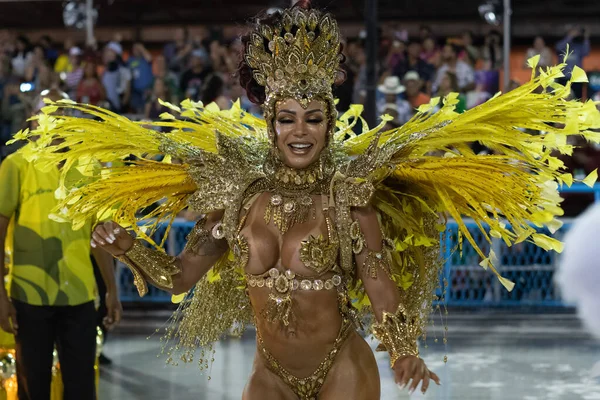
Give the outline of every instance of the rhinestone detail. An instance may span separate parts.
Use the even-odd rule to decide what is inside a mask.
[[[247,277],[248,287],[266,287],[271,289],[273,288],[278,292],[283,294],[291,290],[314,290],[318,291],[325,290],[330,290],[341,285],[342,283],[342,279],[340,275],[335,275],[326,280],[317,279],[313,280],[309,279],[296,279],[297,275],[292,270],[286,270],[285,272],[281,272],[275,268],[271,268],[263,277],[248,275]]]

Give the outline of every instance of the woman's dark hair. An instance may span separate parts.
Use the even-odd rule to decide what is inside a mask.
[[[254,78],[253,74],[253,70],[246,62],[245,58],[247,45],[250,41],[252,31],[242,37],[241,40],[244,47],[237,73],[239,77],[240,84],[246,91],[248,99],[252,102],[260,105],[264,103],[266,99],[265,87],[258,84]],[[281,21],[282,15],[281,11],[277,11],[269,14],[265,12],[261,13],[255,20],[255,27],[263,25],[268,25],[272,26]],[[312,9],[311,0],[299,0],[294,6],[294,8],[299,8],[304,10],[308,10]],[[339,86],[344,81],[345,77],[344,71],[340,69],[338,73],[339,78],[335,82],[335,86]],[[343,58],[343,49],[341,45],[339,52]],[[340,62],[343,63],[345,58]]]
[[[204,105],[211,103],[216,100],[222,93],[224,85],[223,79],[216,74],[212,74],[207,77],[203,85],[202,91],[202,95],[200,99]]]

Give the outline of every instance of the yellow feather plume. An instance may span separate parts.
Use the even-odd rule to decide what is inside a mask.
[[[454,94],[446,97],[441,108],[436,109],[440,99],[433,99],[431,104],[422,107],[410,121],[400,128],[384,132],[374,129],[357,136],[352,136],[342,144],[348,154],[358,156],[364,153],[373,141],[377,141],[382,167],[371,175],[378,182],[375,202],[392,234],[403,236],[417,232],[419,236],[427,237],[422,220],[416,221],[411,217],[417,208],[432,213],[443,213],[455,219],[460,229],[459,240],[465,237],[483,259],[483,264],[497,274],[504,286],[511,291],[514,284],[499,276],[493,265],[493,257],[486,255],[475,241],[464,222],[465,217],[471,219],[480,229],[485,239],[490,242],[492,237],[500,238],[508,245],[528,240],[547,250],[562,250],[560,242],[538,233],[535,228],[547,227],[552,230],[561,224],[555,218],[562,215],[557,183],[571,184],[574,178],[563,171],[563,163],[555,157],[555,153],[572,154],[572,146],[566,143],[568,135],[583,135],[587,140],[599,143],[600,133],[592,131],[600,127],[600,115],[593,101],[583,102],[568,99],[571,82],[562,87],[554,81],[562,76],[563,64],[544,70],[528,83],[508,93],[496,96],[487,102],[462,114],[458,114],[453,110],[458,98]],[[474,142],[479,142],[491,150],[494,155],[475,155],[469,146]],[[575,79],[582,79],[582,70]]]

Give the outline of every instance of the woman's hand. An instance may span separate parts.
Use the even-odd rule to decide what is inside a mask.
[[[412,383],[409,388],[409,393],[413,393],[416,389],[422,380],[421,392],[425,393],[429,386],[431,379],[438,385],[440,385],[439,377],[434,373],[428,369],[424,361],[418,357],[412,356],[405,356],[398,359],[395,363],[393,368],[395,379],[395,381],[399,386],[402,389],[406,387],[412,378]]]
[[[91,247],[99,247],[116,257],[123,255],[133,246],[134,238],[122,227],[113,221],[109,221],[97,225],[92,235]]]

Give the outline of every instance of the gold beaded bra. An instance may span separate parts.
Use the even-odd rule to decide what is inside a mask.
[[[294,293],[301,291],[343,290],[344,284],[341,270],[337,263],[339,254],[339,240],[336,231],[328,214],[327,197],[323,195],[323,213],[327,230],[326,235],[310,236],[301,242],[300,259],[305,267],[315,272],[315,276],[305,276],[288,269],[281,270],[274,267],[261,274],[246,274],[247,288],[270,288],[268,303],[260,313],[270,322],[280,321],[285,326],[289,325],[294,316],[292,306]],[[249,259],[249,250],[248,241],[241,233],[246,217],[244,216],[239,226],[234,251],[238,268],[244,269]],[[314,205],[311,198],[311,207],[314,213]],[[333,275],[325,277],[329,273],[333,273]],[[248,203],[244,208],[249,209]],[[276,196],[272,195],[270,201]]]

